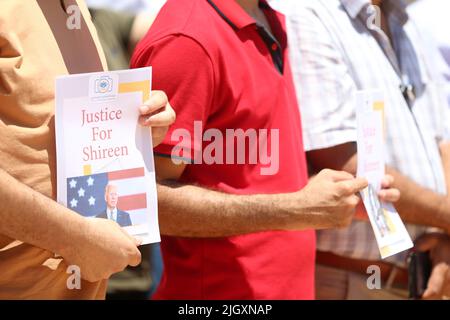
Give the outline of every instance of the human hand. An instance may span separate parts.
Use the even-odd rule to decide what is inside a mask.
[[[361,199],[355,194],[369,185],[365,178],[356,178],[348,172],[325,169],[311,179],[305,187],[297,193],[298,206],[302,207],[300,211],[305,210],[311,214],[311,222],[315,229],[341,228],[349,225],[353,219],[355,208]]]
[[[432,261],[433,269],[428,283],[427,288],[422,297],[424,299],[430,300],[441,299],[450,299],[450,237],[446,234],[434,233],[424,235],[417,240],[415,244],[416,249],[420,251],[430,251],[430,257]]]
[[[90,282],[94,282],[107,279],[113,274],[124,270],[128,265],[133,266],[139,265],[141,261],[141,255],[137,247],[140,243],[140,240],[133,238],[115,222],[111,220],[99,218],[88,218],[86,221],[86,227],[82,233],[81,239],[74,239],[74,245],[63,249],[61,254],[68,264],[79,266],[82,278]]]
[[[400,198],[400,191],[397,189],[392,187],[394,183],[394,177],[388,174],[386,174],[382,180],[381,185],[381,189],[378,193],[379,199],[384,202],[391,202],[389,203],[397,202]]]
[[[164,139],[170,126],[175,122],[176,116],[175,112],[169,103],[167,95],[162,91],[152,91],[150,98],[139,108],[140,114],[139,122],[142,126],[151,127],[153,147],[158,146]]]
[[[394,183],[394,177],[388,174],[386,174],[381,182],[381,189],[378,193],[378,198],[379,196],[380,201],[393,203],[398,201],[400,198],[400,191],[392,187]],[[367,213],[365,208],[363,202],[360,202],[356,208],[355,219],[367,221],[368,219]]]

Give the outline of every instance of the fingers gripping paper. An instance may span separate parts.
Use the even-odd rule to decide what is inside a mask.
[[[360,91],[356,95],[357,137],[358,161],[357,176],[366,178],[369,182],[369,186],[360,192],[369,219],[374,232],[381,256],[383,259],[408,249],[413,246],[411,239],[399,215],[394,207],[391,203],[384,203],[379,200],[377,194],[381,188],[381,183],[385,173],[384,146],[384,105],[382,93],[377,91]]]

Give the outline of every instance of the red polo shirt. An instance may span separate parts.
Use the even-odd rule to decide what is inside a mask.
[[[181,178],[183,183],[190,183],[232,194],[268,194],[293,192],[302,188],[307,182],[306,164],[301,135],[301,123],[288,59],[284,19],[264,2],[260,4],[271,26],[275,39],[260,26],[233,0],[168,0],[149,32],[137,48],[132,60],[132,67],[153,66],[153,89],[165,90],[177,114],[177,121],[171,128],[164,143],[155,150],[159,154],[169,156],[180,140],[172,135],[177,128],[191,134],[192,141],[185,138],[183,146],[188,148],[181,157],[194,159],[194,152],[201,152],[210,142],[197,142],[194,138],[194,121],[201,121],[202,133],[211,128],[217,129],[226,137],[226,129],[265,129],[273,135],[274,129],[279,131],[279,166],[274,175],[262,175],[261,169],[269,166],[260,163],[252,164],[247,153],[245,164],[229,164],[188,164]],[[190,239],[164,236],[161,243],[164,262],[164,273],[161,284],[155,296],[158,299],[314,299],[314,269],[315,235],[313,230],[297,232],[271,231],[226,238],[210,239]],[[226,149],[222,155],[225,163],[225,153],[238,151]],[[269,150],[275,151],[269,140]]]

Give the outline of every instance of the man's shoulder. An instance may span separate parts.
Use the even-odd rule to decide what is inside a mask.
[[[207,51],[211,51],[214,47],[218,45],[218,39],[217,35],[223,30],[224,26],[229,27],[223,19],[206,0],[169,0],[161,10],[151,28],[138,47],[136,51],[144,51],[159,45],[169,39],[173,39],[175,41],[180,38],[189,39],[189,41]]]
[[[173,0],[169,0],[165,6],[161,10],[150,30],[149,35],[153,39],[173,35],[185,35],[200,41],[214,38],[212,31],[219,26],[223,19],[219,15],[209,3],[205,0],[187,0],[181,1]]]

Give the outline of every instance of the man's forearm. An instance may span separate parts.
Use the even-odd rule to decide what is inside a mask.
[[[85,219],[72,211],[60,205],[51,199],[33,190],[20,182],[4,171],[0,169],[0,222],[0,234],[37,246],[55,253],[61,253],[64,248],[72,245],[82,236],[85,231]]]
[[[401,216],[406,222],[416,224],[429,226],[446,229],[450,229],[450,200],[448,196],[439,194],[418,184],[395,169],[387,167],[386,172],[394,177],[394,183],[391,187],[399,189],[401,194],[399,201],[394,204]],[[326,149],[312,151],[308,153],[308,157],[313,167],[314,171],[318,171],[324,168],[331,168],[337,170],[343,170],[355,175],[357,170],[357,153],[356,144],[352,143],[348,143]],[[443,164],[447,163],[450,169],[450,160]],[[448,148],[448,154],[450,159],[450,148]],[[441,155],[443,150],[441,148]]]
[[[431,190],[421,186],[392,168],[387,168],[387,173],[391,174],[395,180],[393,187],[399,189],[401,193],[401,198],[395,205],[396,208],[406,222],[415,224],[435,227],[450,230],[450,200],[448,196],[439,194]]]
[[[176,185],[172,183],[158,184],[159,221],[161,233],[165,235],[185,237],[225,237],[270,230],[307,229],[311,228],[318,229],[322,227],[321,217],[312,210],[307,210],[308,202],[305,198],[303,211],[298,209],[298,204],[293,203],[288,194],[262,195],[236,195],[222,193],[191,185]],[[292,229],[294,218],[296,222]]]
[[[407,222],[441,228],[450,231],[450,197],[448,191],[450,187],[450,143],[443,143],[439,145],[442,163],[447,185],[447,195],[439,194],[429,189],[420,186],[413,181],[392,168],[386,170],[394,177],[395,181],[394,186],[401,191],[401,197],[399,202],[395,204],[398,211]]]

